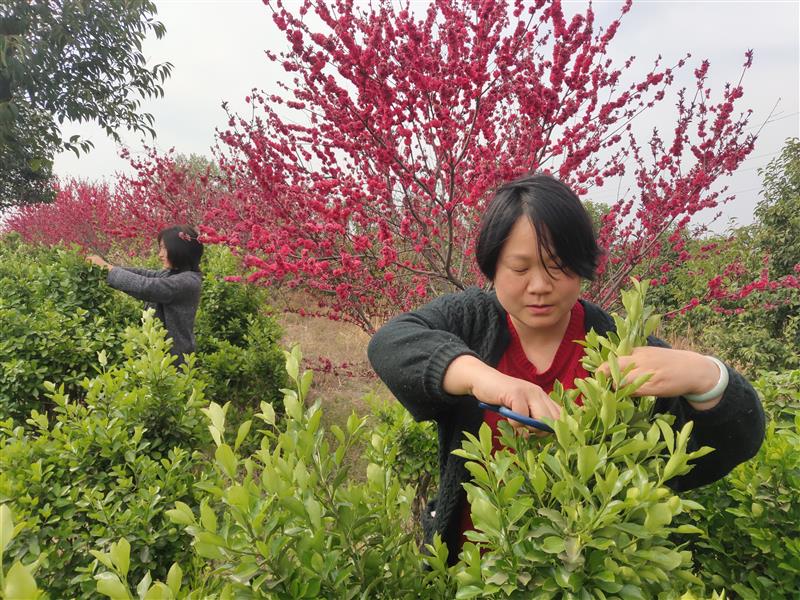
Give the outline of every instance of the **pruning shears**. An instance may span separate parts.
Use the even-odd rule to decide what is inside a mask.
[[[479,402],[479,407],[498,413],[502,416],[534,428],[544,431],[552,433],[554,432],[553,428],[545,422],[517,413],[503,406],[492,405],[483,402]]]

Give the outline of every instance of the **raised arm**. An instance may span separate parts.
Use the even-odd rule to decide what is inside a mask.
[[[139,275],[150,278],[161,277],[164,272],[163,270],[153,270],[149,269],[132,267],[120,266],[113,267],[120,269]]]
[[[479,360],[480,330],[489,331],[485,323],[499,314],[493,298],[476,288],[471,288],[466,291],[441,297],[415,311],[402,314],[388,322],[373,336],[368,348],[368,357],[375,371],[395,396],[417,420],[435,419],[438,413],[464,400],[464,396],[448,394],[443,387],[445,373],[452,362],[459,356],[471,356]]]
[[[130,270],[114,267],[109,270],[107,280],[109,285],[138,299],[155,303],[170,303],[192,294],[199,283],[189,271],[167,277],[149,276],[136,273]]]

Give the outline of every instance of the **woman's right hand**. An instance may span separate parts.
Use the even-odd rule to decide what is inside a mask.
[[[473,356],[465,355],[456,358],[450,365],[445,373],[444,386],[446,392],[456,395],[470,394],[479,400],[488,404],[503,406],[519,414],[537,419],[558,419],[561,409],[542,388],[530,382],[503,374]],[[547,435],[547,432],[526,426],[513,420],[509,420],[512,426],[533,431],[538,435]]]
[[[103,268],[111,268],[112,265],[99,256],[94,254],[85,256],[87,261],[93,264]]]

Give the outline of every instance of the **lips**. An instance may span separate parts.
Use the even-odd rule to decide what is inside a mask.
[[[526,309],[530,312],[534,314],[542,314],[550,312],[553,308],[553,305],[547,305],[544,304],[540,305],[526,305]]]

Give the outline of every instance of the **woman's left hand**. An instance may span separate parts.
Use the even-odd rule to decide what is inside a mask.
[[[87,255],[85,259],[95,265],[99,266],[103,268],[111,268],[112,265],[102,258],[100,256],[92,254],[93,255]]]
[[[650,395],[660,397],[682,396],[688,394],[702,394],[712,389],[719,382],[720,374],[717,364],[704,355],[690,351],[648,346],[635,348],[631,355],[617,358],[621,372],[633,364],[632,370],[624,376],[627,383],[647,373],[653,374],[648,380],[632,394],[636,396]],[[702,403],[691,403],[693,407],[699,410],[708,410],[718,404],[721,397],[711,401]],[[597,369],[609,375],[611,370],[605,362]]]

